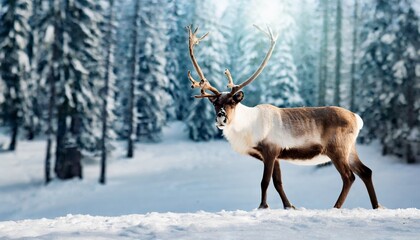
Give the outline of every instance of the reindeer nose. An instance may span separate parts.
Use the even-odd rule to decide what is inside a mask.
[[[219,112],[217,115],[217,117],[224,117],[225,115],[225,113],[223,112]]]

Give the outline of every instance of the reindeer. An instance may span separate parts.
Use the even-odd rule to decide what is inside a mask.
[[[216,126],[223,131],[223,134],[236,152],[253,157],[263,162],[264,168],[261,184],[261,201],[259,208],[265,209],[269,207],[266,200],[268,186],[272,177],[275,188],[279,194],[285,209],[295,208],[288,199],[283,189],[280,166],[280,160],[303,165],[315,165],[331,161],[341,176],[343,184],[341,192],[334,206],[336,208],[341,208],[355,179],[354,174],[358,175],[366,186],[372,206],[375,209],[379,207],[372,180],[372,171],[362,163],[358,156],[355,145],[358,134],[364,123],[360,116],[343,108],[337,107],[318,107],[280,108],[267,104],[262,104],[251,108],[240,103],[244,98],[244,93],[240,90],[257,78],[269,61],[275,46],[277,37],[268,26],[266,31],[256,26],[254,26],[270,39],[270,47],[264,59],[256,71],[246,80],[238,85],[234,84],[231,74],[227,68],[224,73],[227,77],[229,92],[219,92],[205,77],[194,55],[194,47],[209,34],[207,33],[201,37],[197,37],[198,27],[192,32],[192,27],[188,25],[189,39],[189,52],[191,61],[201,81],[196,81],[188,70],[188,77],[192,84],[191,88],[200,88],[201,95],[196,95],[195,98],[207,98],[213,104],[216,114]],[[207,89],[211,94],[207,93]]]

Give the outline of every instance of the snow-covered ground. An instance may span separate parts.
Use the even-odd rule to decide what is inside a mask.
[[[406,165],[396,158],[380,156],[379,145],[358,146],[362,161],[373,170],[375,185],[379,201],[388,210],[370,210],[370,204],[366,189],[360,179],[356,180],[344,205],[344,210],[331,209],[341,189],[341,180],[334,167],[315,168],[282,163],[282,175],[286,193],[298,210],[281,210],[281,200],[272,185],[269,190],[268,201],[272,210],[255,211],[260,202],[260,182],[263,169],[262,163],[247,156],[241,156],[233,152],[226,141],[214,141],[206,143],[193,143],[188,140],[181,123],[175,123],[165,130],[164,142],[157,144],[136,144],[136,159],[124,159],[124,143],[118,143],[117,148],[108,166],[107,185],[98,185],[99,167],[96,162],[84,163],[84,180],[54,181],[47,186],[43,185],[43,168],[45,141],[19,142],[17,153],[0,153],[0,224],[0,238],[71,239],[113,239],[117,238],[152,239],[195,239],[199,238],[214,239],[295,238],[352,238],[356,235],[369,239],[420,239],[420,211],[414,208],[420,208],[420,165]],[[5,139],[0,137],[0,145]]]
[[[363,209],[343,210],[332,209],[328,210],[271,210],[235,211],[211,213],[206,212],[186,213],[151,213],[143,215],[127,215],[119,217],[97,217],[85,215],[70,215],[54,219],[27,220],[16,222],[9,221],[0,223],[0,237],[8,238],[39,239],[187,239],[326,239],[414,239],[418,240],[420,236],[420,211],[415,209],[393,210],[367,210]]]

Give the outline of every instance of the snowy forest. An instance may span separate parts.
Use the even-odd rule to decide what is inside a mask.
[[[0,0],[0,132],[8,137],[8,141],[0,142],[1,152],[17,151],[21,140],[45,140],[45,182],[55,177],[63,179],[76,175],[81,176],[76,165],[71,174],[66,166],[70,159],[91,158],[102,168],[100,182],[105,184],[106,162],[115,152],[115,143],[124,143],[124,155],[130,159],[140,152],[134,151],[139,142],[157,144],[162,140],[162,130],[169,122],[180,121],[185,123],[185,130],[192,141],[207,141],[224,137],[214,124],[215,113],[210,101],[194,99],[186,71],[193,69],[188,53],[188,34],[185,27],[191,24],[200,27],[199,34],[211,32],[196,50],[198,61],[211,84],[221,90],[227,90],[224,71],[227,67],[238,82],[250,76],[263,59],[269,43],[252,25],[269,25],[279,36],[276,48],[265,70],[245,91],[245,104],[249,106],[267,103],[282,107],[319,106],[333,105],[341,106],[361,115],[365,123],[358,140],[363,144],[379,139],[383,155],[395,155],[410,163],[420,161],[420,67],[419,2],[412,0],[278,0],[232,0],[226,1],[204,0]]]

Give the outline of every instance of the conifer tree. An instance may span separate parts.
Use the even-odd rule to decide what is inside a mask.
[[[304,106],[313,106],[317,105],[317,88],[316,90],[317,82],[316,74],[318,70],[317,66],[319,50],[316,44],[317,35],[319,31],[320,24],[316,17],[315,9],[309,5],[307,0],[301,0],[299,3],[299,11],[296,13],[297,17],[295,18],[296,24],[296,37],[292,44],[293,57],[296,65],[296,76],[300,84],[299,92],[304,101]]]
[[[335,46],[336,50],[335,57],[335,78],[334,99],[334,105],[339,106],[340,106],[341,102],[340,101],[340,90],[342,79],[341,81],[342,59],[342,21],[343,15],[342,13],[343,9],[342,4],[342,0],[337,0],[336,3],[336,19],[335,40]]]
[[[289,44],[284,40],[280,40],[272,57],[272,58],[276,60],[272,66],[266,70],[267,72],[263,88],[264,95],[263,96],[263,102],[272,104],[279,107],[296,107],[303,106],[304,102],[299,92],[300,85],[296,76],[296,67],[294,64],[293,58]]]
[[[226,44],[228,51],[227,67],[231,72],[233,78],[237,81],[245,80],[255,71],[254,67],[259,65],[264,56],[263,50],[261,51],[266,45],[265,39],[261,37],[260,33],[253,28],[253,24],[259,23],[259,16],[255,14],[254,9],[261,3],[253,0],[251,1],[240,0],[230,2],[223,16],[223,22],[228,22],[229,24],[222,26],[228,30],[223,32],[226,39]],[[243,103],[250,106],[254,106],[260,103],[262,94],[261,90],[262,82],[261,80],[264,79],[265,73],[264,71],[259,77],[260,79],[247,87],[246,95],[244,99]]]
[[[109,145],[108,141],[111,137],[109,131],[111,126],[109,119],[112,120],[113,114],[112,115],[113,110],[114,96],[113,92],[115,91],[114,86],[115,79],[114,70],[114,46],[115,38],[114,40],[115,25],[114,21],[115,13],[115,9],[114,0],[109,0],[109,12],[107,17],[106,32],[106,41],[104,45],[106,46],[106,55],[105,66],[104,68],[105,72],[103,76],[105,81],[102,91],[102,98],[103,102],[101,115],[102,125],[101,150],[101,167],[99,183],[105,184],[106,178],[106,167],[107,157],[109,150]]]
[[[45,100],[47,97],[45,93],[45,81],[40,81],[40,74],[38,71],[38,65],[40,45],[42,41],[40,34],[39,25],[44,12],[42,0],[33,0],[32,13],[29,22],[31,28],[29,41],[27,49],[29,59],[31,68],[30,71],[30,75],[28,81],[28,91],[27,95],[29,99],[30,105],[28,108],[28,112],[25,123],[26,135],[27,139],[30,140],[34,139],[36,135],[40,134],[45,128],[43,127],[44,121],[43,123],[42,109],[45,104]]]
[[[204,74],[214,87],[218,89],[225,89],[226,82],[224,74],[227,58],[226,40],[220,30],[220,27],[215,25],[208,19],[212,19],[213,12],[215,8],[212,5],[211,1],[196,1],[195,17],[194,18],[196,22],[201,23],[200,29],[210,32],[209,36],[196,48],[195,54]],[[190,106],[189,114],[187,118],[187,126],[190,138],[196,141],[206,141],[218,137],[222,137],[219,131],[214,124],[214,108],[208,99],[195,99],[193,103]]]
[[[412,155],[411,142],[420,140],[419,121],[420,110],[418,98],[413,97],[419,94],[419,80],[416,66],[418,59],[419,19],[412,6],[412,2],[408,0],[400,1],[391,1],[377,0],[374,4],[375,10],[372,18],[364,22],[363,37],[364,54],[361,60],[361,76],[363,80],[360,89],[362,89],[360,97],[364,99],[359,105],[359,110],[362,114],[368,131],[361,132],[365,138],[379,138],[383,144],[383,154],[393,153],[399,155]]]
[[[26,51],[28,46],[30,26],[29,25],[29,20],[31,12],[31,1],[27,0],[6,0],[2,2],[2,6],[5,10],[0,17],[0,21],[2,25],[0,29],[0,78],[4,86],[4,97],[2,105],[2,109],[5,114],[5,119],[11,128],[11,139],[8,149],[12,151],[16,149],[19,130],[28,114],[28,107],[30,106],[29,99],[27,95],[28,89],[27,90],[30,67],[29,57]]]
[[[85,154],[97,151],[100,137],[100,108],[99,99],[97,99],[100,83],[99,75],[102,65],[100,61],[100,32],[98,22],[102,19],[99,6],[96,1],[90,0],[68,0],[64,1],[54,0],[51,5],[51,11],[45,15],[41,29],[45,29],[44,34],[44,44],[52,46],[43,48],[40,54],[46,63],[42,65],[42,71],[41,80],[46,74],[49,85],[49,93],[48,142],[46,164],[50,161],[51,134],[53,129],[52,124],[55,117],[57,126],[55,134],[56,139],[55,164],[55,171],[58,177],[63,177],[65,164],[64,160],[67,148],[71,146]]]
[[[351,62],[350,79],[350,110],[355,112],[356,108],[356,95],[357,87],[356,83],[357,79],[356,73],[357,75],[357,65],[358,57],[356,53],[358,53],[359,33],[359,0],[355,0],[354,3],[353,15],[353,19],[352,48]]]
[[[150,0],[148,1],[143,1],[144,5],[141,9],[142,14],[140,18],[143,31],[140,32],[140,65],[138,79],[138,85],[136,88],[138,92],[137,104],[137,130],[136,134],[139,141],[150,141],[155,142],[160,140],[162,128],[166,123],[167,114],[166,109],[172,100],[168,93],[169,79],[166,73],[167,58],[166,53],[166,49],[168,42],[166,33],[167,29],[167,25],[164,19],[164,10],[159,1]]]
[[[281,38],[277,42],[276,48],[273,53],[271,63],[269,63],[265,72],[262,89],[263,93],[262,99],[263,102],[272,104],[279,107],[295,107],[303,105],[303,100],[299,93],[300,85],[296,75],[296,68],[291,48],[292,43],[295,39],[294,34],[296,26],[292,17],[287,14],[287,10],[282,14],[282,18],[278,20],[283,27],[280,33]]]
[[[329,36],[328,38],[329,32],[329,0],[322,0],[320,6],[321,4],[323,14],[322,19],[323,17],[322,32],[322,37],[320,45],[319,67],[318,74],[318,106],[322,106],[326,105],[327,82],[328,78],[328,56]]]
[[[134,14],[134,18],[132,19],[131,38],[131,54],[129,84],[128,89],[128,100],[127,98],[128,106],[128,117],[127,121],[128,127],[128,133],[127,137],[128,141],[127,152],[127,157],[131,159],[134,155],[134,142],[136,139],[136,111],[137,93],[135,90],[138,85],[137,80],[139,69],[139,58],[138,54],[139,44],[138,35],[140,20],[140,5],[139,1],[135,1]]]
[[[173,100],[174,114],[175,119],[180,120],[184,120],[188,115],[188,108],[192,102],[191,93],[188,89],[190,88],[186,73],[186,72],[190,65],[190,60],[188,56],[188,47],[186,43],[188,40],[185,27],[192,23],[193,5],[187,0],[173,0],[167,7],[168,15],[167,19],[168,25],[168,42],[166,50],[167,60],[166,70],[169,80],[169,93]]]

